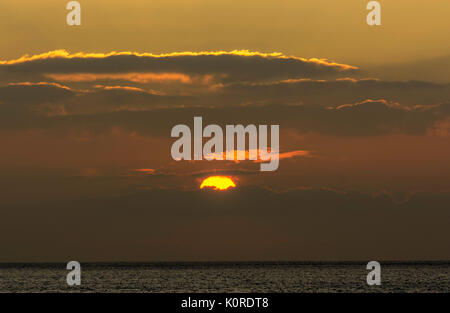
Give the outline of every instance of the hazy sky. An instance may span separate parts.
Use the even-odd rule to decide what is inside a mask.
[[[0,11],[0,261],[64,261],[70,259],[84,261],[221,260],[321,260],[450,259],[450,226],[450,45],[448,40],[450,4],[449,0],[382,0],[382,26],[367,26],[365,1],[354,0],[284,1],[204,1],[200,0],[152,1],[82,1],[82,26],[66,26],[66,1],[31,1],[1,0]],[[202,116],[205,124],[280,124],[280,150],[283,155],[278,171],[261,174],[258,163],[217,161],[177,162],[171,158],[171,128],[178,124],[192,125],[194,116]],[[203,178],[218,174],[232,177],[238,187],[225,192],[199,190]]]
[[[2,0],[0,7],[0,58],[13,58],[29,53],[33,54],[63,48],[73,52],[82,51],[109,52],[113,50],[122,51],[155,52],[247,49],[268,52],[279,51],[289,55],[329,58],[334,60],[356,64],[380,64],[420,60],[448,55],[450,51],[450,42],[445,38],[450,25],[448,17],[450,2],[446,0],[410,0],[380,1],[382,6],[382,27],[369,27],[366,23],[366,1],[356,0],[337,1],[333,0],[296,1],[252,0],[229,1],[221,0],[133,0],[129,1],[113,0],[80,1],[82,8],[82,27],[65,26],[66,1],[54,0],[26,1]]]

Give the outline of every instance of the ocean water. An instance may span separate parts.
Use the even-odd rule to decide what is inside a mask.
[[[450,292],[450,262],[419,262],[401,263],[397,262],[381,263],[382,286],[367,286],[366,279],[368,271],[365,263],[324,263],[288,262],[276,263],[272,262],[244,263],[237,263],[81,263],[81,286],[69,287],[66,282],[68,271],[65,264],[0,264],[0,292],[94,292],[107,293],[146,292],[157,293],[180,292],[237,292],[241,293],[254,292],[287,292],[291,293],[308,292],[331,292],[335,293],[346,292]]]

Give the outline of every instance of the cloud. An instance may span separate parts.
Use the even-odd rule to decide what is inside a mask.
[[[40,82],[35,83],[29,82],[23,82],[19,83],[10,83],[2,87],[0,85],[0,101],[11,104],[18,103],[49,103],[58,101],[62,99],[66,99],[74,95],[76,91],[67,86],[56,83]]]
[[[58,83],[50,82],[21,82],[19,83],[9,83],[8,86],[27,86],[32,87],[36,86],[53,87],[67,90],[68,91],[74,91],[69,87]]]
[[[211,123],[226,124],[279,124],[284,129],[288,128],[302,132],[314,132],[347,136],[379,135],[389,133],[427,134],[430,128],[441,129],[449,115],[450,85],[415,81],[402,82],[373,79],[340,78],[336,79],[312,79],[330,74],[352,75],[357,68],[320,59],[307,59],[288,56],[278,53],[267,54],[247,51],[187,52],[154,55],[149,53],[113,52],[105,54],[79,53],[71,54],[63,49],[38,55],[0,62],[0,71],[4,74],[1,79],[8,81],[0,89],[0,129],[28,129],[32,128],[54,130],[84,129],[100,132],[116,127],[148,135],[166,136],[172,126],[189,122],[195,116],[202,116]],[[17,81],[20,76],[25,76],[31,80]],[[45,76],[49,81],[34,80]]]
[[[94,88],[99,88],[105,90],[119,90],[132,91],[142,93],[146,93],[154,95],[163,95],[165,94],[151,89],[149,90],[145,90],[141,88],[129,86],[112,86],[98,85],[94,85]]]
[[[18,83],[10,83],[5,86],[0,86],[0,112],[4,118],[8,118],[15,117],[21,119],[20,113],[27,119],[38,116],[91,114],[113,112],[122,110],[135,111],[154,109],[154,108],[168,106],[174,107],[182,105],[189,105],[195,100],[188,96],[173,96],[167,95],[163,92],[151,89],[145,89],[133,86],[107,85],[96,84],[87,89],[77,89],[57,83],[49,82],[22,82]]]
[[[202,101],[197,97],[178,97],[155,94],[127,88],[99,88],[95,90],[76,94],[72,91],[52,86],[26,86],[26,88],[38,88],[30,93],[15,89],[12,96],[10,89],[13,85],[0,90],[0,111],[1,129],[28,129],[33,128],[60,131],[78,130],[83,131],[106,132],[115,127],[145,135],[167,137],[172,127],[178,124],[192,124],[193,116],[202,116],[205,124],[231,125],[268,124],[280,125],[282,130],[294,130],[300,133],[313,132],[341,136],[373,136],[393,133],[398,134],[431,134],[428,129],[435,128],[437,124],[445,122],[450,117],[450,102],[431,105],[408,105],[383,99],[368,99],[358,102],[327,106],[295,105],[225,106],[194,106]],[[8,101],[13,95],[16,103]]]
[[[244,81],[281,79],[286,78],[312,77],[336,75],[344,72],[353,73],[358,69],[353,66],[329,61],[325,59],[313,58],[309,59],[284,55],[280,53],[263,53],[244,50],[224,51],[189,52],[178,52],[166,54],[159,54],[127,52],[93,53],[76,53],[72,54],[64,50],[57,50],[38,55],[24,56],[18,59],[0,61],[0,71],[12,74],[34,75],[52,77],[57,80],[72,81],[98,80],[104,75],[103,79],[113,79],[115,73],[115,79],[136,80],[140,81],[144,80],[161,79],[179,79],[188,80],[187,76],[208,75],[215,75],[225,81]],[[140,76],[135,73],[146,73]]]
[[[21,83],[10,83],[5,86],[0,86],[0,113],[2,116],[0,119],[5,119],[8,123],[14,123],[15,120],[27,120],[36,116],[58,114],[64,114],[63,107],[56,105],[73,97],[76,93],[76,91],[66,86],[57,83],[37,82],[38,83],[25,82]]]
[[[225,151],[221,154],[217,153],[213,153],[207,154],[203,156],[205,159],[216,160],[220,158],[224,160],[232,160],[235,162],[239,163],[244,156],[246,160],[249,160],[250,155],[255,155],[258,159],[251,161],[257,163],[266,162],[272,159],[285,159],[303,156],[309,156],[311,151],[302,150],[298,150],[272,154],[264,150],[255,149],[257,150],[246,149],[245,151],[241,150],[229,150]]]
[[[402,62],[372,66],[365,68],[364,72],[371,75],[387,80],[420,80],[444,83],[450,83],[450,78],[448,74],[450,71],[450,55],[446,55],[440,57],[425,59],[403,63]]]
[[[66,82],[87,82],[115,80],[120,81],[127,81],[144,84],[151,82],[163,82],[168,83],[179,82],[185,84],[191,84],[197,81],[208,81],[208,77],[200,79],[197,79],[197,77],[191,77],[185,74],[181,73],[144,73],[104,74],[82,73],[76,73],[74,74],[44,74],[45,77],[50,78],[57,81]]]
[[[278,159],[285,159],[297,157],[306,156],[310,156],[311,152],[310,151],[302,150],[297,150],[293,151],[283,152],[278,155]]]
[[[147,174],[148,175],[153,174],[157,171],[154,169],[147,168],[144,168],[140,169],[134,169],[131,171],[139,173]]]
[[[374,99],[381,98],[402,103],[408,105],[415,105],[420,104],[425,105],[441,103],[450,100],[450,84],[443,84],[418,81],[384,81],[377,79],[365,79],[343,78],[345,79],[327,80],[297,79],[282,80],[275,82],[257,82],[233,83],[225,85],[216,86],[216,91],[229,101],[240,103],[272,103],[298,105],[316,105],[325,106],[352,103],[362,101],[366,99]]]

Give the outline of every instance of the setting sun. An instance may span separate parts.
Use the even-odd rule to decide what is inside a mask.
[[[226,190],[232,187],[236,187],[236,185],[230,177],[222,176],[211,176],[203,180],[202,184],[200,185],[200,189],[202,189],[206,187],[211,188],[215,190]]]

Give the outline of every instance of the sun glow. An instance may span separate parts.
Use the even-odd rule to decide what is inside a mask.
[[[232,187],[236,187],[236,185],[230,177],[222,176],[211,176],[205,179],[204,179],[200,186],[200,189],[207,188],[212,188],[215,190],[226,190]]]

